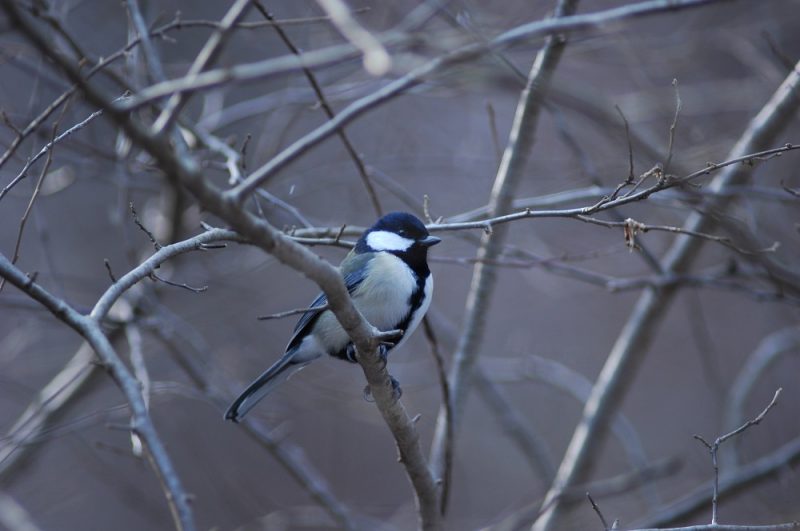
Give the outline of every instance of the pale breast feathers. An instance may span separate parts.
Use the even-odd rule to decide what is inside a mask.
[[[379,253],[367,266],[372,270],[353,293],[353,297],[355,304],[369,322],[381,330],[388,330],[399,324],[407,316],[409,300],[416,287],[416,277],[400,258],[387,253]],[[379,273],[375,274],[376,268]]]

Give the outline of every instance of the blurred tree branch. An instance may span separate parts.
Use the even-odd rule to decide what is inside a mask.
[[[153,135],[131,120],[129,114],[116,110],[111,102],[84,80],[75,66],[69,60],[58,54],[41,33],[25,19],[11,0],[2,0],[8,16],[40,51],[55,61],[59,66],[80,88],[88,100],[106,111],[133,141],[149,152],[156,159],[168,178],[176,180],[188,189],[206,209],[228,222],[237,232],[265,251],[317,283],[327,296],[332,311],[353,341],[376,404],[393,433],[399,449],[402,462],[415,489],[422,529],[440,529],[439,497],[434,481],[421,450],[418,433],[400,401],[395,399],[389,375],[377,352],[379,345],[389,337],[394,337],[393,333],[381,333],[364,320],[353,304],[337,269],[278,231],[265,221],[254,216],[226,197],[205,180],[193,160],[177,157],[159,135]],[[140,400],[137,404],[131,404],[137,417],[148,414],[136,410],[141,405],[141,395],[129,396],[129,400]],[[181,515],[184,527],[191,526],[191,512]],[[152,448],[155,431],[142,436]],[[97,302],[97,314],[110,304],[107,300]],[[75,313],[71,318],[78,326],[85,318]],[[170,487],[177,494],[182,489],[178,483]],[[24,285],[15,277],[11,277],[15,284]],[[167,469],[168,460],[160,465]],[[130,385],[124,378],[120,381],[126,385]],[[109,353],[109,363],[114,361]]]
[[[750,167],[800,148],[790,144],[769,149],[777,130],[796,113],[798,66],[747,130],[724,163],[712,163],[693,173],[673,168],[673,155],[694,160],[700,150],[674,153],[680,98],[670,128],[666,170],[657,164],[637,178],[633,173],[634,149],[642,149],[651,162],[663,160],[663,153],[632,127],[642,115],[625,104],[631,123],[624,117],[630,175],[614,187],[600,178],[581,129],[576,136],[554,102],[617,135],[620,122],[600,105],[557,88],[543,97],[567,34],[596,42],[616,30],[620,21],[714,3],[710,0],[655,0],[582,15],[568,15],[578,0],[561,0],[555,18],[525,23],[487,39],[470,9],[425,2],[382,33],[372,33],[375,22],[337,0],[319,2],[332,16],[289,19],[288,23],[330,22],[350,43],[303,52],[307,34],[293,41],[259,2],[253,2],[267,21],[242,22],[251,0],[233,1],[222,21],[175,19],[150,30],[137,0],[128,0],[128,44],[104,58],[92,58],[68,17],[77,6],[29,4],[0,0],[7,16],[3,25],[24,37],[1,55],[34,80],[27,112],[1,116],[7,127],[0,169],[13,157],[22,167],[0,193],[0,201],[45,153],[48,159],[39,182],[48,174],[54,145],[81,128],[87,131],[68,142],[75,150],[62,155],[67,164],[100,166],[96,159],[112,159],[122,212],[134,193],[144,195],[141,225],[153,228],[153,241],[175,242],[184,227],[195,227],[205,215],[230,229],[204,227],[206,232],[164,247],[142,261],[127,231],[129,272],[118,280],[105,260],[112,285],[102,293],[91,311],[66,306],[72,283],[46,293],[39,287],[58,277],[50,266],[38,277],[0,261],[0,273],[88,339],[64,369],[43,389],[0,441],[0,475],[7,474],[100,366],[108,369],[129,401],[119,418],[132,416],[134,444],[143,439],[179,527],[192,529],[193,517],[184,490],[149,418],[149,391],[177,390],[186,394],[187,385],[163,381],[144,364],[141,326],[169,347],[175,360],[199,390],[187,393],[222,407],[230,385],[180,346],[196,344],[196,333],[169,321],[170,311],[161,299],[174,296],[152,290],[128,292],[146,277],[194,291],[204,290],[171,281],[170,267],[157,276],[157,267],[188,251],[218,248],[223,239],[254,245],[318,284],[331,300],[330,307],[355,342],[366,379],[396,443],[414,491],[420,528],[442,529],[454,462],[455,422],[464,415],[464,400],[473,383],[496,420],[543,482],[553,482],[544,503],[522,509],[510,520],[528,523],[541,511],[540,529],[562,526],[564,509],[582,498],[586,480],[607,426],[622,418],[620,404],[666,306],[680,288],[711,288],[739,293],[752,299],[800,305],[800,273],[774,249],[756,220],[721,213],[734,200],[749,208],[790,207],[798,200],[795,189],[742,184]],[[448,382],[435,328],[426,326],[444,396],[428,464],[423,454],[416,422],[394,398],[387,371],[376,362],[375,349],[391,334],[377,332],[354,308],[335,269],[304,246],[323,245],[350,248],[363,227],[338,223],[362,218],[358,212],[346,213],[330,227],[315,227],[303,213],[307,197],[267,181],[336,134],[361,177],[375,212],[382,210],[372,179],[387,192],[426,217],[430,231],[450,231],[456,241],[479,247],[477,257],[443,256],[430,260],[474,268],[465,321]],[[533,417],[497,384],[492,365],[473,365],[481,349],[495,275],[502,268],[535,268],[616,292],[645,290],[591,391],[577,373],[560,381],[543,359],[536,373],[585,402],[584,415],[557,474],[547,443]],[[503,66],[526,85],[488,205],[447,218],[432,216],[427,194],[421,206],[414,188],[365,163],[344,131],[355,119],[414,89],[426,97],[449,96],[449,75],[474,68],[480,78],[483,59]],[[614,228],[653,270],[651,274],[586,265],[589,259],[625,257],[623,243],[568,247],[540,254],[503,240],[512,223],[531,218],[558,218]],[[593,185],[525,198],[515,198],[515,183],[521,178],[541,107],[550,112],[561,141]],[[329,118],[245,177],[249,131],[243,144],[237,132],[220,132],[236,117],[295,105],[293,120],[303,119],[303,104],[318,102]],[[335,496],[326,479],[305,459],[305,453],[257,419],[249,419],[240,429],[268,451],[318,504],[344,529],[372,528],[380,524],[367,518],[372,508],[351,509]],[[796,461],[800,453],[794,440],[770,455],[719,474],[719,485],[663,507],[653,516],[667,522],[709,505],[708,490],[720,495],[748,486]],[[235,30],[273,27],[292,55],[209,69]],[[725,424],[738,417],[751,388],[775,359],[792,346],[792,334],[767,336],[743,368],[732,392]],[[668,473],[636,453],[637,433],[629,425],[625,441],[637,468],[608,481],[609,492],[622,492],[645,485],[650,506],[661,503],[653,480]],[[239,100],[246,83],[301,71],[312,87],[300,96]],[[20,154],[23,140],[42,131],[56,109],[67,115],[67,103],[78,92],[89,102],[69,131],[33,148],[26,162]],[[163,63],[154,41],[172,41],[175,30],[204,27],[215,30],[193,56]],[[321,70],[382,52],[395,80],[340,82],[351,65]],[[506,52],[513,44],[533,45],[544,36],[547,41],[527,80]],[[640,234],[651,229],[679,234],[661,262],[641,247]],[[65,73],[71,86],[46,71],[52,64],[33,65],[30,43]],[[117,143],[112,155],[98,138],[99,122],[114,124]],[[125,330],[133,372],[124,365],[110,341]],[[153,198],[164,189],[181,197],[151,218]],[[147,71],[153,84],[118,102],[106,95],[112,85],[131,92],[141,88]],[[679,529],[789,529],[796,523],[771,526],[696,526]],[[707,240],[729,247],[710,246],[702,269],[687,266]],[[169,80],[164,71],[179,65],[191,64],[187,76]],[[192,95],[204,93],[200,120],[188,119],[200,105],[185,106]],[[50,92],[56,97],[37,116],[33,111]],[[436,14],[443,14],[455,32],[441,31]],[[45,228],[38,228],[44,254],[50,260]],[[256,139],[249,151],[260,156],[265,141]],[[329,101],[350,101],[337,115]],[[507,343],[515,350],[530,353],[529,345],[520,348],[515,337]],[[284,145],[291,122],[272,144]],[[694,182],[714,173],[710,187]],[[208,349],[192,353],[211,360],[214,353]],[[94,365],[93,347],[104,364]],[[654,249],[666,237],[652,236]],[[469,199],[450,211],[476,204]],[[674,219],[690,212],[683,226]],[[126,56],[123,69],[111,64]],[[525,282],[538,273],[522,271]],[[14,194],[3,207],[15,208]],[[272,45],[257,34],[261,48]],[[504,82],[492,72],[485,80]],[[51,91],[38,94],[40,81]],[[523,503],[539,495],[525,492]],[[88,80],[101,71],[107,79]],[[622,216],[622,206],[637,212]],[[108,312],[125,309],[124,318]],[[518,380],[532,376],[519,369]]]
[[[546,498],[545,505],[557,497],[559,492],[577,482],[586,475],[593,454],[599,447],[598,439],[603,435],[608,418],[621,400],[632,380],[640,362],[646,352],[652,335],[676,290],[668,288],[657,290],[650,288],[641,296],[622,330],[599,375],[591,396],[584,409],[582,418],[574,433],[556,477]],[[772,97],[752,120],[727,157],[731,160],[739,159],[745,154],[760,150],[773,141],[791,119],[800,104],[800,63],[788,76]],[[681,234],[674,242],[662,261],[664,271],[680,272],[693,260],[699,248],[698,240]],[[727,166],[708,186],[713,191],[724,190],[728,185],[741,185],[749,175],[749,166]],[[563,509],[563,504],[556,500],[533,526],[533,531],[544,531],[558,525]],[[704,231],[714,224],[714,219],[699,212],[693,212],[684,224],[684,228],[693,231]],[[725,206],[726,199],[720,198],[715,200],[709,199],[709,205],[719,210]]]
[[[476,257],[480,260],[475,264],[470,288],[465,303],[466,311],[460,336],[453,357],[453,363],[449,377],[451,418],[443,407],[440,411],[430,453],[431,463],[436,477],[445,476],[444,465],[446,422],[452,422],[454,434],[458,432],[465,401],[471,385],[472,370],[482,346],[485,316],[488,310],[496,278],[494,268],[483,260],[493,260],[500,254],[507,232],[501,227],[484,235]],[[489,198],[489,217],[497,217],[507,212],[510,208],[516,187],[523,174],[534,141],[541,105],[547,91],[554,71],[561,57],[566,41],[563,37],[551,36],[535,58],[525,87],[520,96],[509,137]],[[578,0],[559,0],[555,9],[555,19],[573,14],[577,8]]]
[[[44,306],[57,318],[72,328],[86,339],[125,396],[131,408],[133,416],[130,428],[132,433],[143,439],[158,475],[163,483],[176,526],[183,531],[191,531],[195,529],[193,513],[189,505],[188,497],[148,413],[140,390],[134,378],[118,356],[102,330],[98,318],[81,315],[63,301],[51,295],[9,262],[5,256],[0,253],[0,275]]]

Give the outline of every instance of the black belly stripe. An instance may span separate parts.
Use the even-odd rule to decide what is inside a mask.
[[[416,288],[409,298],[410,311],[402,321],[393,328],[402,330],[405,333],[414,316],[421,306],[425,295],[425,284],[427,279],[427,275],[424,277],[415,273],[416,279]]]

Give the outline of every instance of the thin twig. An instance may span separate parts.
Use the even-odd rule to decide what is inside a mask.
[[[422,323],[425,335],[435,362],[439,384],[442,394],[442,404],[444,405],[447,418],[447,437],[444,457],[445,461],[444,470],[448,473],[441,480],[441,512],[443,516],[446,514],[449,499],[450,487],[452,479],[452,469],[453,449],[454,445],[453,438],[452,409],[450,401],[450,391],[445,362],[439,348],[438,340],[434,329],[429,318],[425,316]]]
[[[276,435],[276,431],[255,417],[251,416],[244,419],[239,425],[247,435],[270,453],[311,497],[319,503],[342,528],[351,531],[359,529],[349,508],[336,497],[325,479],[307,459],[302,448],[292,444],[284,438]],[[221,412],[229,405],[229,398],[240,386],[226,390],[219,389],[209,376],[214,373],[199,360],[210,358],[209,350],[200,334],[178,316],[162,305],[157,310],[152,317],[143,321],[143,325],[150,327],[159,339],[165,343],[173,357],[189,378]],[[188,347],[200,355],[189,355],[186,351]]]
[[[53,149],[47,150],[47,158],[34,188],[34,190],[19,223],[17,237],[15,242],[14,251],[11,261],[12,265],[16,263],[19,258],[19,252],[26,224],[34,204],[40,193],[44,180],[48,173],[52,161]],[[53,125],[51,144],[53,143],[56,135],[58,126],[60,119]],[[0,280],[0,291],[1,293],[5,285],[6,279],[4,278]]]
[[[553,72],[561,57],[566,41],[556,37],[550,37],[535,58],[525,87],[520,96],[508,142],[494,182],[489,200],[491,218],[507,213],[511,206],[515,188],[524,171],[534,140],[542,102],[548,89]],[[453,430],[457,432],[464,405],[471,386],[472,369],[475,364],[483,339],[485,318],[496,281],[495,269],[486,263],[479,262],[474,266],[471,286],[467,296],[461,335],[456,348],[450,373],[451,407]],[[447,439],[447,411],[440,407],[430,454],[431,465],[437,477],[443,477],[449,472],[445,470],[444,451]],[[484,234],[477,255],[479,259],[496,259],[501,252],[507,231],[502,229]],[[555,18],[573,15],[577,5],[577,0],[559,0],[555,10]]]
[[[675,113],[671,124],[669,130],[668,152],[663,168],[664,174],[667,174],[669,170],[673,155],[674,143],[675,134],[682,106],[677,78],[672,81],[675,91],[675,97],[676,101],[675,106]]]
[[[169,280],[161,277],[155,273],[151,273],[149,276],[154,280],[155,280],[174,287],[178,287],[197,294],[202,293],[208,290],[208,286],[194,287],[189,285],[185,283],[180,283]]]
[[[656,193],[693,180],[701,176],[727,168],[734,173],[739,167],[730,170],[731,166],[751,165],[746,162],[768,160],[775,155],[800,149],[800,145],[786,144],[780,147],[762,150],[736,156],[719,163],[710,163],[705,169],[696,171],[678,179],[670,180],[665,180],[631,195],[626,195],[613,200],[602,200],[590,206],[553,210],[535,210],[528,208],[518,212],[472,221],[438,223],[426,226],[431,231],[452,231],[469,229],[492,230],[495,226],[523,219],[531,218],[574,217],[589,215],[646,199]],[[711,188],[707,196],[712,201],[725,201],[738,194],[726,194],[724,189]],[[591,189],[584,192],[591,196]]]
[[[135,223],[140,230],[145,233],[148,238],[157,252],[163,247],[156,239],[152,232],[146,228],[140,220],[132,200],[129,204],[129,209]]]
[[[193,531],[195,527],[193,513],[188,501],[188,497],[158,434],[153,425],[146,408],[140,390],[133,377],[119,357],[103,332],[98,321],[90,317],[81,315],[63,301],[51,295],[9,262],[5,256],[0,253],[0,274],[22,291],[44,306],[56,317],[84,337],[90,344],[101,361],[125,395],[130,405],[134,420],[131,428],[145,443],[153,461],[156,472],[163,482],[167,499],[177,527],[183,531]]]
[[[656,326],[660,321],[676,291],[672,289],[648,289],[639,299],[616,341],[599,375],[591,396],[584,409],[581,420],[573,434],[556,477],[547,495],[545,504],[556,499],[544,514],[533,526],[532,531],[544,531],[558,526],[564,507],[557,499],[558,493],[579,481],[589,468],[594,453],[599,447],[607,421],[632,381],[639,363],[646,352]],[[750,123],[729,154],[728,159],[733,160],[758,150],[769,144],[791,119],[800,103],[800,64],[798,64]],[[680,272],[686,268],[698,252],[700,240],[679,235],[661,263],[665,272]],[[747,178],[749,166],[726,166],[708,187],[716,193],[732,184],[741,184]],[[693,212],[682,227],[690,231],[705,232],[713,223],[713,219],[700,212]],[[723,207],[727,201],[722,197],[710,202],[716,207]]]
[[[43,156],[49,153],[56,144],[67,138],[77,131],[83,128],[87,125],[95,118],[102,114],[103,110],[98,110],[88,116],[87,118],[71,127],[59,135],[51,139],[48,143],[43,146],[39,152],[28,160],[13,180],[0,191],[0,200],[17,184],[26,177],[31,166]]]
[[[78,396],[80,391],[94,373],[98,365],[93,362],[96,358],[90,345],[84,342],[60,371],[37,393],[28,406],[0,440],[0,477],[5,478],[32,447],[28,443],[37,439],[54,417]],[[109,333],[111,342],[120,327],[113,327]]]
[[[624,184],[632,184],[634,179],[635,172],[634,167],[634,157],[629,124],[627,119],[618,105],[613,106],[623,121],[628,150],[628,157],[629,167],[628,176]],[[619,187],[611,197],[615,198],[622,185]]]
[[[104,265],[105,267],[112,284],[117,282],[117,280],[113,272],[111,267],[110,262],[108,259],[104,259]]]
[[[392,93],[383,96],[388,99],[419,83],[422,78],[439,69],[471,59],[489,51],[508,47],[514,44],[534,38],[600,28],[611,22],[654,15],[668,11],[682,10],[719,2],[724,0],[649,0],[612,9],[556,19],[545,19],[518,26],[495,37],[487,45],[481,44],[466,45],[433,60],[400,79],[401,83],[390,83]],[[333,46],[305,53],[301,57],[289,56],[205,72],[196,76],[189,76],[157,84],[142,91],[118,107],[122,110],[130,111],[160,99],[179,93],[207,90],[232,82],[250,82],[300,70],[304,67],[313,68],[336,64],[359,55],[358,51],[350,44]],[[382,34],[380,41],[387,47],[407,41],[409,37],[404,33]],[[370,103],[365,110],[375,107]],[[339,115],[345,114],[350,106]],[[353,119],[348,116],[345,121]]]
[[[708,443],[704,438],[699,435],[692,436],[704,445],[709,450],[711,457],[714,470],[714,477],[712,501],[712,514],[711,525],[716,525],[718,521],[719,476],[718,453],[720,445],[729,439],[740,434],[752,426],[759,424],[770,410],[774,407],[783,388],[778,388],[770,402],[760,414],[734,430],[717,438],[713,444]]]
[[[593,498],[589,492],[586,492],[586,496],[591,505],[592,508],[599,518],[603,526],[604,531],[609,531],[610,528],[604,516]]]
[[[734,250],[740,254],[747,255],[774,252],[779,246],[778,242],[775,242],[770,246],[766,248],[753,250],[749,249],[745,249],[734,244],[729,237],[718,236],[675,226],[661,225],[650,225],[628,218],[623,221],[612,221],[602,220],[588,216],[576,216],[576,219],[589,223],[610,228],[623,228],[626,246],[632,249],[636,247],[635,236],[640,233],[645,233],[651,231],[676,233],[715,242]]]
[[[491,138],[498,164],[502,161],[503,149],[500,143],[499,134],[496,121],[496,114],[493,105],[487,101],[486,103],[486,107],[490,133]]]
[[[218,57],[234,26],[246,13],[247,9],[251,6],[251,0],[236,0],[228,10],[219,24],[195,58],[186,75],[187,79],[193,79],[206,69]],[[165,106],[153,125],[153,131],[156,135],[168,129],[176,118],[188,100],[188,94],[176,93],[170,97]]]
[[[357,153],[344,128],[340,128],[337,133],[346,151],[356,167],[377,216],[381,216],[383,212],[377,193],[374,188],[372,181],[361,156]],[[302,71],[317,98],[319,103],[329,120],[334,119],[335,114],[319,83],[311,69],[307,67],[303,67]],[[273,27],[278,35],[294,56],[300,56],[301,52],[291,40],[280,24],[274,23]],[[274,18],[258,0],[254,0],[255,7],[268,21],[275,22]]]
[[[756,348],[747,358],[729,389],[725,410],[723,428],[730,429],[742,423],[744,416],[743,412],[746,401],[758,381],[771,366],[784,354],[795,351],[800,345],[800,328],[792,326],[772,333],[761,340]],[[724,447],[723,458],[729,462],[734,469],[740,465],[740,460],[736,442]]]
[[[10,20],[38,50],[53,60],[82,91],[88,101],[106,110],[108,114],[125,132],[132,141],[147,151],[169,177],[175,179],[194,195],[207,211],[221,218],[243,236],[284,263],[302,272],[321,287],[327,296],[333,313],[352,340],[375,401],[397,443],[405,469],[414,488],[419,511],[420,525],[425,530],[441,529],[440,506],[436,485],[423,455],[418,432],[401,403],[397,398],[388,373],[377,352],[385,336],[366,322],[354,306],[338,269],[287,237],[263,220],[240,208],[204,180],[197,167],[183,157],[177,157],[170,146],[132,120],[130,113],[119,111],[91,84],[84,80],[75,65],[55,52],[46,37],[23,16],[13,0],[0,0]],[[124,282],[120,280],[111,290]],[[105,300],[114,298],[110,294]]]
[[[326,305],[315,307],[298,308],[268,315],[258,316],[257,319],[260,320],[268,320],[279,319],[295,315],[302,314],[306,313],[310,311],[320,311],[328,310],[330,306]]]
[[[724,495],[732,494],[747,488],[751,488],[755,485],[777,475],[800,462],[800,438],[795,438],[774,451],[752,462],[738,467],[730,472],[722,474],[719,482],[718,495]],[[684,496],[668,504],[656,511],[640,524],[643,527],[651,527],[666,526],[675,522],[685,520],[702,510],[706,511],[713,495],[715,481],[711,480],[700,485],[690,491]]]

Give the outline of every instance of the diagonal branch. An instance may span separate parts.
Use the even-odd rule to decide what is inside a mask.
[[[376,403],[396,441],[404,467],[414,489],[422,529],[430,530],[441,529],[438,491],[422,451],[419,436],[414,424],[400,401],[395,399],[390,377],[378,353],[379,346],[385,340],[382,334],[369,324],[354,306],[338,269],[276,229],[270,224],[246,211],[205,180],[198,167],[189,159],[176,156],[170,145],[159,135],[154,135],[132,120],[130,114],[114,108],[108,98],[83,79],[73,62],[60,55],[37,28],[20,12],[13,0],[0,0],[10,20],[40,51],[53,60],[73,82],[77,83],[88,100],[104,110],[132,140],[151,155],[168,178],[185,186],[207,211],[221,218],[241,235],[283,263],[302,273],[317,284],[327,296],[332,311],[355,345],[358,357]],[[154,430],[149,436],[156,437]]]
[[[361,115],[404,93],[409,89],[421,83],[430,75],[445,68],[479,56],[487,51],[504,48],[518,42],[536,37],[555,35],[565,32],[601,27],[610,22],[660,13],[668,11],[699,6],[721,0],[653,0],[594,13],[537,21],[519,26],[496,37],[487,44],[480,43],[468,45],[431,60],[373,93],[354,102],[342,110],[336,117],[298,140],[261,167],[257,169],[241,184],[233,190],[232,195],[240,202],[269,177]],[[196,90],[200,88],[213,88],[234,80],[246,81],[337,62],[353,55],[353,46],[337,46],[310,52],[298,57],[290,56],[218,71],[209,71],[192,80],[180,79],[153,86],[144,90],[120,107],[129,110],[177,92]],[[394,35],[393,40],[402,40]]]
[[[366,189],[374,210],[378,216],[382,215],[382,208],[379,199],[361,156],[357,153],[344,128],[340,128],[337,133],[345,149],[353,162]],[[329,120],[334,118],[335,114],[319,83],[310,68],[304,66],[302,70],[319,103]],[[254,0],[254,5],[266,20],[273,23],[273,28],[292,54],[296,56],[302,55],[300,51],[289,38],[283,28],[258,0]]]
[[[189,498],[152,422],[144,402],[139,386],[103,332],[97,320],[80,314],[62,300],[55,297],[34,282],[21,271],[10,263],[4,255],[0,254],[0,275],[35,300],[47,308],[53,315],[76,331],[90,344],[101,361],[126,397],[132,413],[131,431],[140,437],[146,445],[154,467],[163,484],[177,528],[184,531],[193,531],[195,527],[193,514],[189,504]]]
[[[186,76],[189,79],[193,79],[209,66],[219,55],[234,26],[246,13],[247,8],[251,5],[251,0],[237,0],[230,8],[198,54],[189,69]],[[153,125],[154,134],[157,134],[168,129],[188,101],[188,96],[179,92],[171,96],[161,113]]]
[[[493,50],[506,48],[518,43],[536,38],[573,32],[601,29],[614,22],[693,8],[729,0],[650,0],[601,11],[556,19],[539,20],[518,26],[491,39],[488,44],[473,44],[462,47],[436,58],[398,80],[403,82],[403,87],[394,87],[392,97],[422,81],[424,77],[445,67],[472,59]],[[194,92],[212,89],[233,81],[250,82],[302,70],[303,67],[313,68],[333,65],[360,55],[359,51],[351,44],[331,46],[305,53],[298,57],[286,56],[253,63],[207,71],[195,76],[189,76],[156,84],[145,89],[119,107],[129,111],[178,93]],[[409,37],[401,33],[389,32],[381,36],[381,42],[386,46],[409,42]]]
[[[550,506],[533,527],[533,531],[543,531],[558,527],[564,506],[557,496],[562,490],[580,481],[587,473],[610,416],[624,396],[649,345],[655,329],[676,292],[674,288],[655,289],[649,288],[640,297],[616,341],[599,375],[591,396],[584,409],[582,418],[573,435],[555,480],[544,502]],[[757,151],[772,142],[794,115],[800,103],[800,64],[798,64],[747,127],[727,158],[734,159],[748,153]],[[679,272],[687,268],[700,248],[700,240],[684,235],[679,235],[661,263],[665,272]],[[725,167],[709,185],[711,191],[718,192],[731,185],[743,184],[750,172],[746,164]],[[685,230],[704,232],[714,223],[713,219],[701,212],[692,212],[684,225]],[[723,208],[729,200],[724,197],[716,197],[709,200],[710,208]]]
[[[506,213],[511,207],[515,188],[523,173],[532,146],[542,102],[547,91],[553,72],[561,57],[566,41],[557,37],[550,37],[535,59],[525,87],[520,96],[510,134],[491,193],[489,204],[489,216],[493,217]],[[485,318],[496,281],[495,268],[488,263],[497,258],[502,250],[506,234],[505,227],[501,226],[483,236],[477,255],[478,261],[474,267],[472,280],[466,303],[466,311],[450,374],[451,404],[453,430],[458,429],[463,409],[471,384],[472,370],[482,345]],[[431,463],[437,477],[443,477],[444,454],[447,419],[446,411],[440,407],[431,453]],[[559,0],[556,9],[556,17],[571,15],[576,10],[577,0]]]

